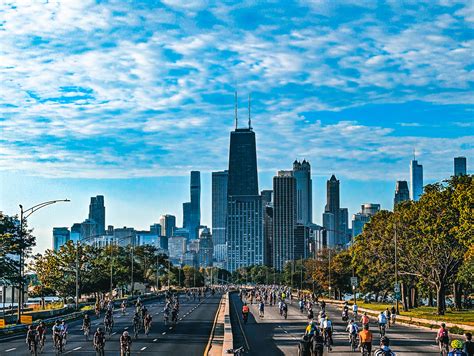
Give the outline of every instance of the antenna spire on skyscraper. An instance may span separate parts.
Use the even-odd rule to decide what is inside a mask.
[[[251,97],[249,92],[248,101],[248,125],[249,129],[252,129],[251,124]]]
[[[417,149],[413,148],[413,160],[416,160],[416,150]]]
[[[238,122],[237,105],[238,105],[237,102],[237,91],[235,91],[235,101],[234,105],[235,105],[234,111],[235,123],[235,129],[239,128],[238,127]]]

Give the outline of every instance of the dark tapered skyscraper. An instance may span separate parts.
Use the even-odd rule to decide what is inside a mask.
[[[91,197],[89,208],[89,219],[97,224],[95,235],[105,235],[105,213],[104,196],[99,195],[95,197]]]
[[[190,224],[189,233],[190,239],[199,239],[198,233],[200,222],[201,213],[200,208],[201,185],[200,178],[200,171],[191,171],[190,192],[191,199],[190,216]]]
[[[309,161],[304,160],[301,162],[295,160],[293,164],[293,175],[296,180],[297,204],[296,217],[297,215],[297,223],[302,225],[309,226],[312,222],[312,191],[311,168]]]
[[[396,186],[394,200],[394,208],[399,203],[403,201],[406,201],[410,199],[409,190],[407,181],[396,181]]]
[[[329,223],[330,219],[326,219],[327,223],[323,222],[324,227],[329,231],[330,235],[334,236],[333,240],[335,245],[341,245],[343,238],[340,229],[340,196],[339,187],[340,183],[333,174],[327,182],[327,202],[325,208],[325,213],[332,214],[332,220],[333,224]]]
[[[466,157],[455,157],[454,160],[454,174],[455,176],[466,175],[467,173],[467,162]]]
[[[236,116],[236,129],[230,133],[230,143],[228,178],[228,197],[226,234],[227,238],[227,269],[231,272],[241,267],[255,264],[260,265],[264,263],[264,256],[265,252],[263,230],[263,208],[262,199],[259,194],[258,187],[256,144],[255,134],[251,127],[250,116],[248,128],[237,128],[237,114]]]

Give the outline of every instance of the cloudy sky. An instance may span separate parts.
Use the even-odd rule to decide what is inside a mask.
[[[73,202],[36,213],[29,221],[38,235],[40,249],[50,246],[52,226],[69,226],[86,218],[89,196],[100,194],[106,195],[107,223],[145,228],[163,213],[175,213],[181,221],[181,203],[188,198],[188,176],[190,169],[203,171],[203,222],[210,225],[210,172],[227,167],[229,131],[233,128],[234,90],[239,92],[239,116],[244,126],[247,115],[247,96],[251,93],[253,126],[256,131],[261,188],[271,188],[271,178],[277,169],[289,168],[295,158],[311,161],[314,184],[315,222],[320,222],[325,196],[325,180],[334,172],[341,181],[341,203],[355,213],[362,202],[378,202],[391,209],[395,180],[408,179],[408,165],[414,151],[423,165],[426,183],[446,178],[452,173],[453,157],[463,155],[472,164],[474,135],[474,3],[470,1],[299,1],[290,2],[264,1],[212,2],[195,0],[177,1],[33,1],[3,2],[0,6],[0,134],[1,209],[8,214],[16,214],[19,202],[26,206],[54,198],[69,197]]]

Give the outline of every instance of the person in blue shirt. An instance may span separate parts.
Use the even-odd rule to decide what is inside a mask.
[[[456,339],[451,342],[451,347],[454,349],[448,353],[448,356],[467,356],[467,355],[463,350],[463,342],[459,340]]]

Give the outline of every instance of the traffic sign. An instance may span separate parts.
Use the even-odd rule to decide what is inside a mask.
[[[399,283],[395,283],[394,286],[394,292],[396,293],[400,293],[400,285]]]
[[[20,320],[21,323],[24,324],[32,324],[32,316],[30,315],[21,315]]]
[[[356,277],[351,277],[351,284],[353,287],[357,287],[358,285],[358,278]]]
[[[397,300],[401,300],[401,293],[399,292],[395,292],[395,299]]]

